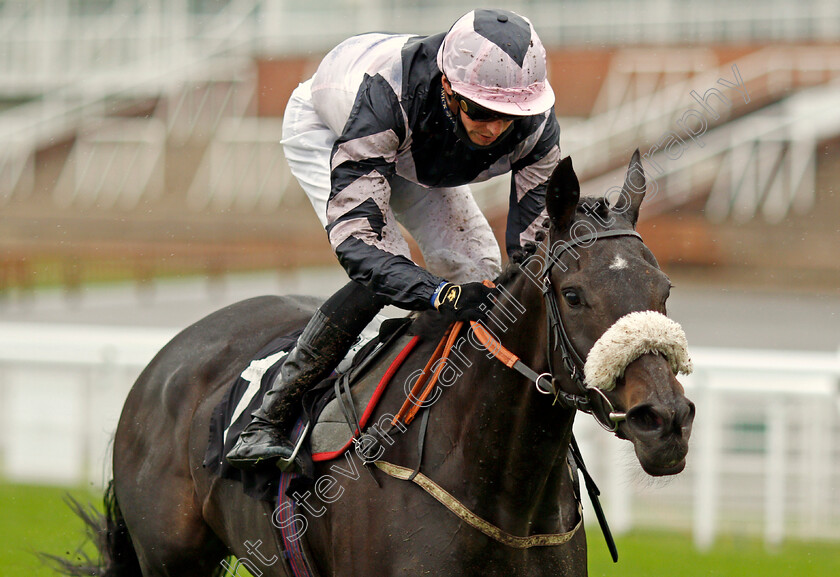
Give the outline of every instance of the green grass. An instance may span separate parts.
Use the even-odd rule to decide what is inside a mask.
[[[0,573],[5,577],[37,577],[55,575],[36,557],[35,552],[45,552],[57,555],[64,555],[75,552],[83,541],[83,525],[63,501],[65,495],[70,494],[83,503],[92,502],[101,505],[101,494],[80,488],[73,489],[37,486],[29,486],[0,483]]]
[[[840,575],[840,543],[812,543],[788,542],[770,554],[760,540],[750,538],[720,537],[711,552],[702,553],[693,549],[690,536],[685,534],[644,531],[636,531],[617,539],[620,557],[618,565],[612,563],[597,525],[589,528],[590,577],[824,577]],[[34,555],[38,551],[66,555],[76,551],[83,540],[82,525],[62,500],[68,492],[82,502],[101,503],[101,494],[81,488],[71,489],[15,485],[0,482],[0,574],[4,577],[37,577],[53,575]]]
[[[720,536],[711,551],[702,553],[693,548],[689,534],[639,531],[617,538],[620,562],[613,564],[599,530],[596,526],[589,529],[588,539],[589,545],[590,577],[796,577],[826,577],[840,575],[840,543],[821,543],[788,541],[776,550],[769,553],[760,539]]]

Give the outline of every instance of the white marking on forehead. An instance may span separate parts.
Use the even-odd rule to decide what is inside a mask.
[[[627,268],[627,261],[620,256],[621,255],[616,255],[614,260],[609,267],[612,270],[621,270]]]

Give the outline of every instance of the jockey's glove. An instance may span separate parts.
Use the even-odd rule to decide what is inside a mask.
[[[433,305],[440,312],[450,315],[459,321],[478,320],[483,317],[486,311],[492,306],[492,302],[489,298],[491,294],[497,294],[497,289],[488,287],[480,282],[472,282],[459,285],[453,283],[445,282],[439,286],[433,299]]]

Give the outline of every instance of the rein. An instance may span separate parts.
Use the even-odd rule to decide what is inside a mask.
[[[416,468],[411,469],[390,463],[381,459],[372,459],[364,464],[373,464],[384,473],[396,479],[413,482],[434,498],[465,523],[500,543],[515,548],[526,549],[538,546],[556,546],[564,544],[571,540],[582,526],[583,514],[580,496],[576,497],[578,518],[574,527],[568,531],[558,533],[517,536],[507,532],[472,512],[455,497],[420,471],[422,460],[424,441],[430,411],[423,414],[418,440],[418,462]],[[390,423],[392,427],[401,420],[407,425],[411,422],[434,387],[456,339],[465,322],[459,321],[449,327],[433,352],[403,405]],[[478,323],[470,321],[471,328],[484,346],[507,366],[529,375],[533,373],[537,383],[543,375],[538,375],[498,342]],[[572,454],[577,466],[584,474],[591,499],[606,536],[609,532],[603,520],[603,513],[597,498],[599,493],[586,470],[575,444]],[[615,549],[609,536],[610,551]],[[484,281],[487,286],[495,286],[489,281]],[[574,481],[574,474],[569,466],[569,472]],[[425,380],[432,370],[431,379]],[[548,382],[553,387],[552,381]]]
[[[413,386],[411,391],[398,412],[391,422],[392,426],[401,420],[407,425],[411,423],[436,384],[451,350],[464,324],[461,320],[449,327],[423,369],[422,373]],[[420,393],[421,388],[432,370],[431,376],[424,390]]]
[[[574,409],[591,414],[602,427],[613,433],[617,431],[618,423],[626,419],[626,413],[617,411],[601,389],[594,387],[587,387],[584,378],[584,361],[578,353],[571,341],[560,313],[560,306],[550,276],[552,268],[564,253],[573,247],[603,238],[624,236],[641,237],[637,232],[627,229],[598,232],[580,236],[563,245],[556,255],[551,255],[549,248],[546,244],[546,263],[540,274],[542,282],[541,291],[546,302],[547,326],[547,343],[546,360],[549,368],[548,372],[539,373],[525,364],[491,335],[480,323],[469,321],[474,335],[491,354],[505,365],[515,370],[533,382],[539,393],[554,396],[555,402],[566,408]],[[557,384],[552,359],[552,352],[560,348],[563,366],[569,375],[577,390],[573,392],[563,391]],[[597,398],[605,409],[597,413],[595,408],[598,403],[593,402],[593,398]],[[488,286],[495,286],[490,281],[483,281]]]
[[[623,229],[592,233],[576,237],[562,245],[555,255],[546,242],[546,262],[540,274],[547,318],[547,342],[546,359],[549,372],[539,373],[521,361],[519,357],[507,349],[478,322],[470,321],[470,327],[477,339],[496,359],[533,382],[539,393],[554,396],[556,402],[565,407],[592,414],[598,423],[608,431],[615,433],[620,422],[626,419],[626,413],[617,411],[601,389],[586,386],[583,374],[584,362],[569,338],[560,310],[560,306],[550,277],[553,266],[571,248],[604,238],[626,236],[642,238],[635,230]],[[499,542],[515,548],[560,545],[566,543],[576,534],[582,523],[581,501],[578,496],[578,523],[570,530],[562,533],[534,535],[523,537],[512,535],[476,515],[440,486],[420,472],[428,411],[424,415],[419,441],[419,461],[415,470],[374,459],[373,464],[383,472],[395,478],[414,482],[466,523]],[[451,349],[464,324],[460,321],[453,324],[443,336],[403,405],[391,422],[392,427],[402,419],[407,425],[411,422],[434,387]],[[600,492],[588,472],[573,437],[571,453],[586,482],[587,490],[614,561],[617,561],[617,551],[598,498]],[[554,377],[553,354],[559,347],[563,366],[577,390],[573,392],[562,391]],[[483,281],[486,286],[495,286],[491,281]],[[431,379],[425,380],[432,370]],[[596,406],[603,409],[597,412]]]

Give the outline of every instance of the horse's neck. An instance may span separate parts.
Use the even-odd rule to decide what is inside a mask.
[[[552,509],[550,517],[558,514],[559,493],[562,489],[559,477],[568,480],[565,461],[574,413],[552,405],[552,398],[538,393],[533,383],[495,359],[488,358],[488,351],[470,346],[460,349],[472,364],[443,398],[439,416],[434,420],[448,430],[439,438],[438,450],[449,452],[441,456],[444,468],[457,472],[463,483],[462,494],[479,513],[486,515],[511,532],[529,532],[534,518],[546,519],[545,507]],[[507,287],[514,299],[504,296],[484,323],[506,347],[538,372],[546,371],[545,316],[541,293],[521,276]]]

